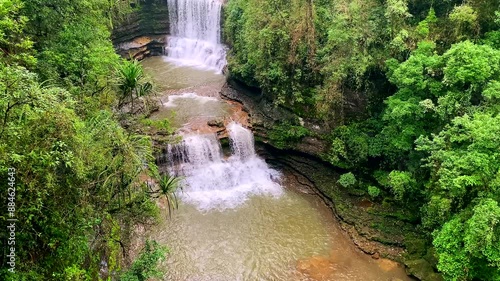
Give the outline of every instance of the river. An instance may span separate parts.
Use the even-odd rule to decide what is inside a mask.
[[[316,195],[299,191],[303,189],[293,176],[272,168],[255,152],[253,134],[248,128],[248,117],[239,106],[221,99],[217,92],[225,81],[221,72],[225,63],[225,47],[220,44],[220,23],[217,19],[220,15],[220,3],[212,0],[169,0],[170,17],[174,22],[166,48],[167,56],[147,58],[143,63],[146,71],[160,86],[163,93],[161,110],[151,117],[155,119],[169,118],[178,129],[177,133],[181,138],[180,142],[168,145],[161,165],[162,171],[183,177],[182,190],[178,194],[180,206],[170,217],[164,214],[160,223],[146,235],[171,249],[167,259],[162,265],[167,273],[162,280],[222,281],[249,280],[282,280],[286,281],[305,280],[409,280],[400,264],[384,259],[374,259],[358,250],[344,232],[340,229],[331,209]],[[229,139],[229,146],[221,144],[220,138]],[[210,120],[217,120],[220,124],[209,126]]]

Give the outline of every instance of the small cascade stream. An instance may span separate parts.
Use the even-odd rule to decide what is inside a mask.
[[[235,208],[245,202],[249,196],[267,194],[278,197],[283,191],[278,182],[279,172],[269,168],[265,162],[255,154],[253,136],[252,132],[236,123],[232,123],[228,126],[231,148],[231,156],[224,158],[221,146],[217,139],[215,134],[185,136],[179,144],[169,146],[167,150],[170,173],[184,177],[183,183],[184,189],[180,196],[185,203],[193,204],[200,210]]]
[[[220,0],[168,0],[168,4],[170,24],[170,35],[167,39],[166,51],[168,60],[180,65],[192,66],[210,69],[220,73],[226,64],[225,49],[221,42],[221,26],[220,24],[222,4]]]

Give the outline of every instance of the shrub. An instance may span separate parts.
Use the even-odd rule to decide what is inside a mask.
[[[342,174],[337,182],[341,185],[346,188],[350,187],[354,187],[356,185],[357,181],[354,175],[350,172],[348,173]]]
[[[381,191],[378,187],[372,186],[368,186],[368,195],[369,193],[370,197],[375,198],[379,196]]]
[[[147,240],[145,246],[145,247],[139,256],[132,264],[129,270],[128,270],[122,274],[120,280],[125,281],[143,281],[147,280],[152,277],[156,277],[159,278],[163,276],[163,272],[158,269],[158,263],[165,258],[165,254],[167,253],[167,249],[161,246],[155,241],[151,241]]]

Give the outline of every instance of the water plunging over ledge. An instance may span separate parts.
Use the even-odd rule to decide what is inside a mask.
[[[226,160],[223,156],[221,146],[217,139],[215,134],[185,136],[180,144],[169,145],[168,149],[170,173],[184,177],[184,189],[180,196],[183,202],[195,205],[197,209],[204,210],[217,209],[221,210],[234,208],[242,204],[252,195],[271,195],[276,197],[284,193],[278,182],[279,178],[279,172],[269,168],[265,162],[255,154],[253,134],[247,129],[233,122],[228,127],[232,153]]]
[[[220,74],[226,64],[226,52],[224,47],[221,43],[221,23],[220,25],[222,3],[218,0],[168,0],[168,4],[170,24],[170,35],[167,39],[166,53],[169,61],[173,62],[179,65],[205,68],[214,70]]]

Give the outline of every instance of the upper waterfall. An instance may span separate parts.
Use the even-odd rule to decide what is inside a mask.
[[[224,47],[221,43],[221,17],[222,3],[218,0],[168,0],[168,4],[170,24],[170,35],[167,41],[166,51],[169,60],[175,63],[182,65],[197,66],[212,69],[220,73],[226,64],[226,52]]]

